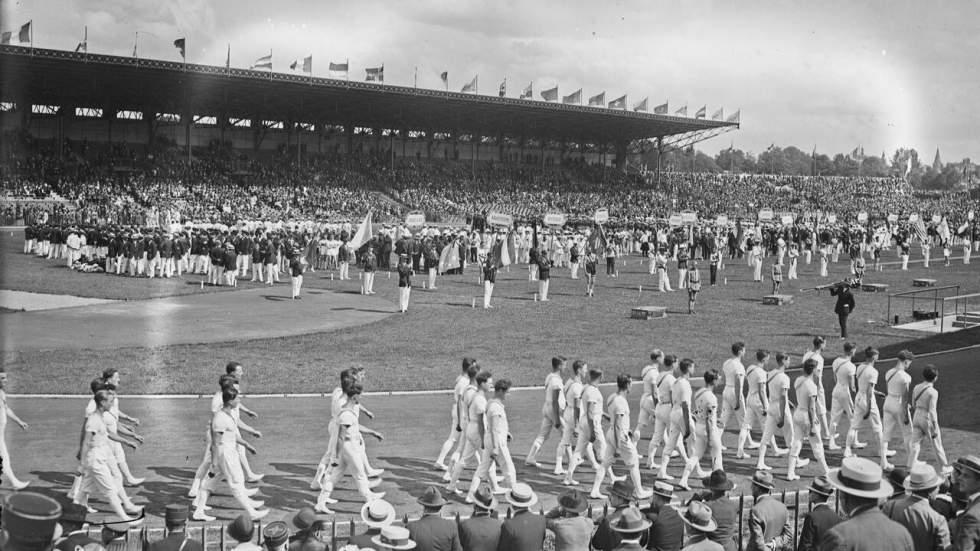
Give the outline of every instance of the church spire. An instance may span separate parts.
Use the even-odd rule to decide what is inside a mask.
[[[936,154],[933,162],[932,167],[935,171],[940,172],[942,171],[942,167],[943,165],[941,160],[939,148],[937,148]]]

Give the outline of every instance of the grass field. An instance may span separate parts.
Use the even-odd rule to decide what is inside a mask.
[[[437,291],[420,289],[423,277],[416,276],[410,311],[364,326],[302,336],[238,341],[228,334],[229,342],[154,347],[133,345],[112,350],[71,350],[7,351],[2,362],[13,374],[14,392],[83,393],[88,379],[104,367],[116,366],[126,374],[126,393],[201,393],[212,387],[216,371],[228,360],[236,359],[247,365],[252,392],[328,392],[341,368],[358,365],[368,367],[367,387],[372,390],[409,390],[451,387],[462,355],[477,357],[484,366],[520,385],[540,384],[553,354],[582,359],[609,372],[638,373],[655,346],[682,357],[692,357],[699,368],[720,366],[732,341],[744,340],[751,350],[760,347],[800,354],[815,333],[830,337],[829,355],[840,352],[833,299],[825,292],[800,293],[801,289],[842,279],[848,273],[845,260],[831,266],[830,278],[817,278],[817,263],[800,266],[801,280],[783,283],[783,293],[794,295],[795,304],[779,307],[762,305],[761,296],[770,292],[770,283],[752,283],[750,270],[743,261],[728,262],[717,285],[701,292],[696,316],[686,314],[686,292],[654,293],[656,282],[637,255],[620,262],[620,278],[599,277],[594,298],[585,297],[585,281],[569,280],[567,268],[553,270],[550,303],[534,302],[535,285],[529,283],[524,265],[500,272],[494,294],[495,310],[471,309],[474,297],[479,305],[483,293],[472,267],[465,276],[439,277]],[[22,255],[22,238],[4,231],[0,244],[0,288],[105,298],[134,299],[190,293],[233,292],[225,289],[199,288],[199,275],[164,281],[69,272],[61,263]],[[883,348],[883,358],[904,347],[920,352],[980,342],[980,331],[974,330],[921,340],[922,334],[893,329],[886,322],[887,295],[856,292],[857,308],[851,319],[850,337],[861,346],[874,345]],[[907,273],[889,265],[884,272],[870,272],[865,281],[889,284],[892,292],[910,290],[913,277],[934,277],[941,284],[960,284],[962,293],[980,291],[980,266],[957,263],[947,269],[935,262],[929,270],[915,264]],[[304,287],[358,294],[359,281],[332,281],[328,272],[309,273]],[[667,319],[644,321],[629,319],[629,308],[639,305],[667,306]],[[394,312],[397,300],[396,280],[381,272],[376,281],[377,296],[390,301]],[[262,316],[263,303],[256,303],[254,316],[238,320],[242,326],[269,323]],[[0,325],[16,322],[23,313],[0,313]],[[129,342],[139,342],[146,335],[128,335]],[[166,335],[153,335],[153,342],[166,341]],[[894,260],[893,252],[886,252],[886,260]],[[279,290],[288,295],[285,282]]]

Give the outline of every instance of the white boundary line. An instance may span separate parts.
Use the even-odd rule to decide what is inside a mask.
[[[120,394],[118,398],[133,399],[139,398],[155,400],[164,399],[199,399],[210,398],[212,394]],[[453,389],[438,389],[434,390],[400,391],[384,391],[364,392],[365,396],[403,396],[451,394]],[[249,398],[324,398],[329,397],[329,393],[274,393],[270,394],[245,394]],[[16,398],[52,399],[90,399],[89,394],[8,394],[8,396]],[[924,353],[914,355],[919,358],[962,352],[967,350],[980,348],[980,344],[976,344],[953,349]],[[544,386],[524,386],[520,387],[512,387],[510,391],[529,391],[542,390]],[[898,358],[888,358],[886,359],[879,359],[879,363],[892,362]],[[800,368],[787,369],[788,372],[798,372]],[[603,383],[599,386],[610,386],[616,383]],[[634,380],[632,384],[637,384],[642,381]]]

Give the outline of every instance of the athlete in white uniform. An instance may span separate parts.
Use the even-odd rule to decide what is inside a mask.
[[[507,393],[512,386],[510,381],[506,379],[501,379],[493,384],[494,396],[487,404],[484,417],[485,426],[483,432],[483,445],[481,461],[473,477],[465,499],[467,503],[475,503],[475,494],[479,487],[482,480],[495,475],[491,471],[491,466],[495,464],[502,464],[504,475],[512,488],[517,484],[516,477],[516,470],[508,447],[509,427],[504,403]],[[503,493],[509,489],[498,487],[494,492]],[[491,481],[492,488],[496,485],[496,481]]]
[[[668,433],[658,474],[658,478],[664,480],[673,480],[672,476],[667,473],[667,468],[671,454],[675,447],[681,448],[685,447],[685,440],[690,436],[693,424],[691,417],[691,408],[692,390],[689,379],[690,373],[693,368],[693,360],[684,358],[678,365],[676,379],[671,389],[671,408]],[[689,459],[684,459],[686,464]]]
[[[911,413],[909,407],[909,395],[912,379],[908,372],[914,356],[909,350],[903,350],[898,353],[896,366],[886,372],[885,377],[886,395],[882,409],[883,419],[883,445],[886,449],[885,456],[890,458],[898,452],[888,448],[893,430],[897,427],[901,434],[903,442],[908,450],[911,427]]]
[[[596,472],[590,496],[594,499],[607,499],[605,495],[601,493],[601,485],[606,473],[618,457],[628,469],[633,483],[635,499],[645,499],[652,496],[652,492],[642,487],[639,463],[639,456],[635,439],[630,430],[630,409],[628,401],[628,395],[631,384],[630,375],[620,374],[617,378],[617,393],[610,397],[607,409],[611,422],[606,434],[607,445],[601,466]]]
[[[744,423],[745,411],[744,394],[745,369],[742,361],[745,351],[745,343],[736,341],[731,348],[733,356],[724,362],[722,369],[725,381],[725,386],[722,396],[720,426],[723,434],[726,429],[730,420],[734,418],[736,426],[741,427]],[[759,444],[751,440],[751,436],[747,438],[750,450],[758,448]],[[722,450],[728,449],[722,445]]]
[[[914,409],[907,464],[909,471],[916,464],[921,448],[921,441],[927,437],[931,440],[938,459],[942,466],[943,473],[948,474],[952,471],[941,438],[940,428],[938,422],[937,406],[939,393],[934,384],[939,374],[938,370],[932,365],[928,365],[923,371],[925,381],[916,386],[912,392],[912,405]]]
[[[8,405],[5,390],[7,374],[4,368],[0,365],[0,466],[2,466],[2,472],[13,490],[19,490],[28,486],[29,482],[20,481],[14,474],[12,470],[12,465],[6,442],[6,426],[8,418],[18,425],[22,429],[26,431],[30,426],[21,420]]]
[[[826,344],[825,338],[821,336],[815,336],[812,341],[813,347],[803,355],[803,362],[811,358],[815,359],[817,363],[814,371],[815,377],[814,381],[818,389],[817,413],[820,424],[823,437],[833,439],[834,435],[832,434],[828,425],[825,392],[823,381],[823,372],[825,365],[825,360],[823,354]]]
[[[464,399],[467,409],[464,447],[460,458],[453,467],[447,489],[457,495],[464,495],[457,487],[458,480],[464,468],[470,464],[471,460],[478,460],[484,447],[485,415],[488,401],[486,395],[492,388],[492,375],[485,370],[476,375],[476,387],[468,387],[464,395]],[[489,479],[492,489],[496,492],[500,492],[495,473]]]
[[[583,360],[575,360],[572,365],[571,377],[565,383],[563,392],[566,405],[562,415],[562,438],[556,453],[556,465],[554,475],[564,475],[568,472],[562,467],[563,459],[567,457],[570,465],[572,460],[574,447],[577,439],[576,432],[578,419],[581,414],[581,398],[584,388],[580,375],[583,370],[588,371],[588,365]],[[600,468],[591,445],[585,451],[594,469]]]
[[[852,360],[855,348],[855,343],[848,341],[843,344],[843,355],[835,359],[832,364],[832,370],[835,380],[835,385],[832,391],[832,399],[829,424],[829,442],[828,449],[837,450],[841,448],[837,443],[837,431],[841,418],[846,416],[850,420],[853,416],[854,405],[852,395],[856,389],[855,377],[856,373],[856,368]]]
[[[585,385],[583,389],[579,407],[580,415],[577,421],[577,436],[576,443],[563,484],[568,485],[575,485],[579,483],[573,479],[575,470],[584,460],[584,456],[590,443],[592,444],[597,457],[604,457],[606,445],[605,438],[602,429],[603,405],[603,398],[598,386],[602,376],[602,371],[594,368],[589,370],[589,384]]]
[[[749,459],[749,455],[745,453],[744,448],[747,439],[751,437],[751,431],[754,426],[764,429],[767,406],[767,396],[765,387],[766,377],[765,366],[771,356],[768,350],[761,349],[756,352],[756,362],[750,365],[746,371],[746,385],[748,389],[748,396],[744,402],[745,410],[744,419],[739,433],[736,459]]]
[[[655,413],[657,401],[656,392],[656,381],[662,369],[664,353],[656,348],[650,355],[651,363],[643,367],[641,374],[643,389],[640,400],[637,424],[633,434],[636,442],[640,442],[643,432],[648,425],[655,425]]]
[[[694,420],[694,443],[692,453],[686,464],[678,486],[686,490],[690,490],[688,483],[689,476],[697,469],[696,477],[701,478],[708,476],[700,467],[700,460],[706,452],[710,454],[712,461],[712,471],[723,469],[721,446],[721,433],[717,418],[718,402],[714,392],[720,378],[717,370],[709,369],[704,375],[705,386],[699,389],[694,395],[692,399],[693,406],[691,410]]]
[[[875,396],[875,387],[877,383],[879,374],[874,365],[878,358],[878,351],[872,347],[868,347],[865,351],[866,362],[858,366],[856,370],[856,378],[857,390],[854,413],[851,419],[851,427],[848,433],[844,454],[845,458],[850,455],[852,445],[857,438],[859,430],[866,424],[870,423],[873,432],[877,439],[880,453],[880,464],[884,470],[890,470],[891,466],[887,461],[883,444],[882,422]]]
[[[801,478],[796,474],[796,466],[802,466],[799,456],[802,448],[804,438],[808,438],[812,453],[819,463],[822,470],[822,475],[828,475],[829,469],[826,462],[817,411],[818,390],[814,379],[817,360],[810,358],[803,363],[803,374],[797,378],[794,384],[797,400],[797,406],[793,416],[794,438],[790,451],[788,463],[787,479],[791,481]]]
[[[447,456],[455,447],[455,451],[450,458],[450,465],[457,460],[461,452],[459,444],[463,428],[459,420],[464,416],[461,412],[462,404],[462,394],[466,387],[470,385],[471,381],[479,371],[477,363],[475,359],[467,357],[462,359],[462,373],[458,375],[454,384],[450,432],[440,451],[435,463],[436,468],[447,472],[450,467],[445,462]]]
[[[653,393],[655,401],[654,420],[654,429],[650,442],[648,452],[648,468],[653,469],[659,469],[659,464],[655,463],[657,450],[661,444],[665,444],[668,436],[668,430],[670,426],[670,417],[672,409],[672,389],[676,379],[674,373],[677,360],[675,355],[665,355],[664,360],[664,369],[658,373],[654,382]],[[686,447],[682,445],[675,448],[671,455],[679,455],[686,464],[688,458]]]
[[[772,470],[765,462],[768,445],[771,441],[774,448],[774,452],[778,456],[787,452],[776,447],[775,434],[778,429],[782,430],[785,443],[790,447],[794,441],[794,426],[791,411],[789,405],[789,397],[790,379],[785,373],[789,360],[789,355],[780,351],[776,355],[776,367],[766,375],[765,384],[765,394],[766,410],[765,423],[756,470]]]
[[[565,357],[552,357],[552,370],[545,379],[545,395],[542,410],[542,419],[539,431],[525,460],[525,465],[541,467],[536,458],[541,447],[553,430],[561,431],[562,412],[566,406],[563,391],[563,381],[562,376],[565,366]]]

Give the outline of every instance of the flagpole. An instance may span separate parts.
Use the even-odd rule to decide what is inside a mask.
[[[84,28],[83,44],[84,50],[84,56],[87,60],[87,24]]]
[[[418,67],[416,66],[415,65],[414,74],[414,82],[413,89],[417,89],[417,85],[418,71],[417,72]]]
[[[29,29],[31,53],[32,56],[33,54],[33,48],[34,50],[33,41],[33,30],[34,32],[33,20],[29,20]]]

